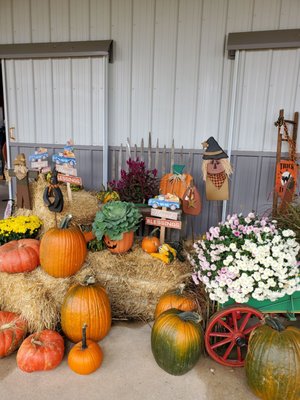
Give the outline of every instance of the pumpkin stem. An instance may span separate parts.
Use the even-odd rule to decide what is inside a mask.
[[[278,318],[268,316],[270,317],[266,317],[265,320],[266,325],[270,326],[270,327],[279,332],[281,332],[285,330],[285,328]]]
[[[196,323],[200,323],[202,320],[202,316],[199,314],[195,312],[186,311],[178,314],[178,316],[181,320],[186,321],[192,321]]]
[[[65,215],[60,224],[60,229],[67,229],[72,218],[72,215],[70,214],[66,214],[68,215]]]
[[[95,277],[92,275],[87,275],[84,279],[83,283],[82,284],[83,286],[87,286],[92,285],[96,283]]]
[[[158,227],[157,227],[151,231],[149,236],[154,236],[154,232],[155,233],[159,230],[161,229]]]
[[[178,293],[182,295],[184,291],[185,287],[185,285],[186,284],[182,283],[178,285],[178,290],[180,292]]]
[[[84,350],[88,348],[87,343],[86,334],[87,324],[85,323],[82,328],[82,350]]]

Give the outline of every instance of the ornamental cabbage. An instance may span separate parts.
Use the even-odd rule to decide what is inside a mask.
[[[121,240],[124,232],[135,231],[138,229],[142,216],[138,209],[137,209],[133,203],[129,203],[120,201],[116,201],[114,202],[109,202],[102,206],[101,210],[96,213],[96,216],[92,226],[94,233],[99,241],[102,240],[103,236],[106,235],[112,240]]]

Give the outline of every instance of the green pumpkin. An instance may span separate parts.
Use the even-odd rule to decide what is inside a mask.
[[[196,312],[185,312],[175,309],[169,309],[161,314],[156,320],[153,326],[151,336],[151,342],[152,352],[157,363],[163,370],[173,375],[183,375],[195,366],[203,350],[203,332],[201,324],[201,317]]]
[[[248,385],[257,397],[264,400],[300,400],[300,330],[295,327],[290,326],[285,329],[278,320],[271,318],[266,318],[266,324],[259,327],[252,331],[249,340],[248,349],[245,362],[245,369]]]

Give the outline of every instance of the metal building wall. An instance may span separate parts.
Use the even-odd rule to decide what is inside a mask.
[[[151,131],[153,139],[160,138],[160,142],[170,146],[173,138],[176,147],[199,148],[202,141],[212,135],[226,148],[227,142],[230,91],[233,61],[228,60],[224,47],[226,34],[237,31],[300,28],[300,0],[54,0],[1,0],[0,5],[0,43],[6,43],[106,39],[113,39],[115,43],[115,63],[109,66],[109,145],[124,144],[129,137],[134,144]],[[8,69],[10,120],[15,126],[18,140],[29,142],[62,143],[72,135],[77,144],[99,145],[101,135],[98,111],[101,107],[102,95],[96,91],[101,89],[101,61],[83,60],[11,62]],[[276,138],[272,128],[280,108],[284,108],[289,119],[300,106],[299,72],[300,68],[300,54],[298,50],[252,52],[242,55],[239,74],[237,107],[234,128],[234,150],[274,151]],[[18,119],[14,113],[18,106]]]

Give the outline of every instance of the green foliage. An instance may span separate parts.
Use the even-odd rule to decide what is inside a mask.
[[[138,210],[133,203],[122,202],[120,201],[106,203],[97,213],[95,219],[93,223],[93,230],[99,242],[105,234],[112,240],[118,240],[122,239],[123,233],[130,231],[136,231],[142,218],[142,216]]]

